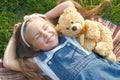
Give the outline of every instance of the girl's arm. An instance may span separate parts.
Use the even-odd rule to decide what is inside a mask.
[[[16,42],[14,37],[11,37],[9,41],[5,51],[4,54],[3,63],[4,67],[8,68],[8,69],[17,71],[21,71],[16,57],[16,51],[15,53],[16,49]]]
[[[68,0],[64,2],[60,4],[59,4],[55,7],[46,13],[44,14],[48,17],[47,18],[52,20],[53,19],[57,18],[63,13],[64,9],[70,6],[71,6],[75,7],[72,1],[70,0]]]
[[[64,9],[70,6],[71,6],[75,7],[72,1],[70,0],[66,0],[68,1],[64,1],[64,2],[59,4],[55,7],[43,15],[44,14],[35,13],[30,15],[26,15],[24,16],[24,20],[34,17],[46,17],[50,20],[54,22],[54,20],[55,22],[57,18],[63,13]]]
[[[6,68],[11,70],[18,71],[22,72],[21,67],[20,69],[19,63],[16,56],[16,41],[14,37],[15,36],[12,36],[9,41],[4,53],[3,64],[5,68],[6,66]],[[26,62],[31,63],[33,63],[30,65],[35,65],[33,66],[37,67],[37,65],[34,61],[33,58],[30,58],[26,60]],[[30,70],[33,71],[37,71],[37,68],[33,68],[32,66],[32,69],[29,65]]]
[[[15,33],[17,29],[17,26],[15,26],[14,29],[13,34],[9,41],[4,53],[3,63],[4,67],[9,68],[7,69],[13,70],[20,71],[19,63],[18,62],[16,56],[16,46]],[[17,25],[19,25],[18,23]]]
[[[16,56],[16,46],[15,33],[17,29],[20,24],[18,24],[20,23],[16,24],[14,29],[13,34],[9,41],[4,53],[3,63],[4,67],[6,67],[8,69],[16,71],[20,71],[21,72],[22,71],[19,65],[19,63]],[[30,58],[26,60],[28,63],[35,63],[34,60],[31,58]],[[37,69],[31,69],[35,71]],[[35,64],[33,65],[37,66]]]

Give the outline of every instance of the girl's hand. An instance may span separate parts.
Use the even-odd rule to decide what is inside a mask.
[[[14,25],[13,33],[11,37],[12,38],[16,39],[15,38],[15,34],[19,27],[20,27],[21,23],[19,22]]]

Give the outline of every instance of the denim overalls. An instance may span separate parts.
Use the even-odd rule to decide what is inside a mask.
[[[40,55],[34,58],[34,59],[40,68],[43,70],[44,74],[48,75],[49,76],[54,80],[120,80],[120,64],[118,63],[113,63],[106,60],[102,58],[91,52],[89,53],[91,54],[86,54],[85,50],[83,50],[81,46],[81,48],[76,47],[75,45],[70,42],[72,41],[67,41],[67,38],[66,38],[62,36],[60,38],[60,45],[57,47],[61,46],[60,48],[56,48],[50,51],[46,52],[40,53]]]

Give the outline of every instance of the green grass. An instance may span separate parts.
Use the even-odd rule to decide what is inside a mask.
[[[56,5],[56,0],[0,0],[0,58],[2,57],[6,46],[9,39],[11,35],[12,31],[13,28],[15,23],[22,21],[24,15],[35,13],[44,13],[51,9],[52,8]],[[119,10],[120,6],[120,0],[112,0],[110,5],[106,7],[103,11],[100,11],[98,15],[99,15],[105,19],[109,20],[118,25],[120,25],[120,8]],[[103,0],[86,0],[88,2],[85,2],[85,0],[76,0],[83,6],[86,7],[90,6],[94,6],[100,3]]]
[[[111,0],[111,2],[101,11],[100,11],[98,15],[99,15],[103,18],[112,22],[115,24],[120,25],[120,17],[119,19],[120,15],[120,0]],[[88,8],[96,6],[98,4],[104,0],[76,0],[83,5],[85,7],[90,7]]]

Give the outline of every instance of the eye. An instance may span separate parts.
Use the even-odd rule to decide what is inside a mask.
[[[38,40],[40,36],[40,34],[38,34],[33,38],[36,40]]]
[[[69,30],[69,28],[66,28],[66,30]]]
[[[44,30],[47,30],[48,26],[46,25],[44,28]]]

